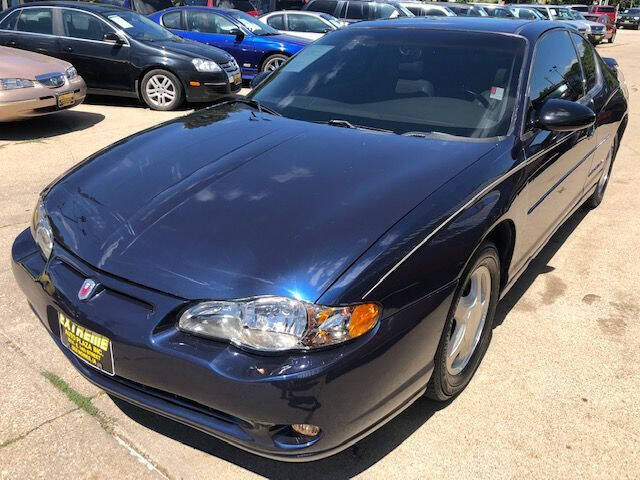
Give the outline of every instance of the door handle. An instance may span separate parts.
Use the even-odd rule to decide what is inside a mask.
[[[73,50],[73,48],[69,46],[66,46],[62,49],[67,52],[72,52]]]

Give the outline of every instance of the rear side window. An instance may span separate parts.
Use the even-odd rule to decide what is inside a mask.
[[[16,10],[10,14],[0,21],[0,29],[5,30],[14,30],[16,26],[18,17],[20,13],[20,10]]]
[[[17,22],[17,31],[53,35],[52,14],[52,10],[49,8],[24,8],[21,12]]]
[[[279,15],[275,15],[270,17],[266,20],[266,23],[270,26],[278,30],[285,30],[284,20],[284,16],[280,14]]]
[[[548,11],[544,8],[537,8],[536,10],[543,15],[545,19],[550,19]]]
[[[364,4],[359,2],[348,2],[346,11],[345,18],[349,19],[362,20],[368,18],[368,13],[369,9],[367,7],[366,17],[364,10]]]
[[[572,37],[573,37],[583,70],[586,82],[586,91],[589,91],[597,85],[598,81],[598,70],[596,64],[596,54],[591,44],[582,37],[582,36],[572,33]]]
[[[163,15],[162,20],[163,25],[167,28],[174,29],[181,29],[181,11],[173,11]]]
[[[543,36],[537,45],[534,62],[532,70],[529,91],[529,99],[534,107],[549,99],[557,98],[575,101],[584,95],[581,69],[575,49],[566,31],[553,31]]]
[[[436,9],[438,8],[431,8],[433,7],[424,9],[424,11],[423,15],[428,16],[446,16],[446,14],[444,10]]]
[[[326,33],[328,29],[322,20],[310,15],[294,14],[288,14],[288,22],[289,30],[292,31],[312,33]]]
[[[309,10],[331,14],[335,12],[338,2],[335,0],[316,0],[308,4],[308,10]]]

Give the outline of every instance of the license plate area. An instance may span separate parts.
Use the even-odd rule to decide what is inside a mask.
[[[72,319],[61,312],[58,312],[58,320],[60,332],[60,337],[63,344],[78,358],[89,365],[109,375],[115,375],[113,356],[113,349],[111,340],[105,336],[88,329],[80,325]]]
[[[74,104],[74,95],[73,91],[68,93],[64,93],[57,96],[57,104],[59,108],[63,108]]]

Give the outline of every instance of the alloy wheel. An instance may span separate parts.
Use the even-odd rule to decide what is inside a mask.
[[[286,58],[282,56],[275,56],[268,59],[267,60],[263,66],[263,71],[267,71],[270,72],[275,70],[281,66],[286,60]]]
[[[154,105],[162,107],[169,105],[175,100],[177,93],[176,85],[166,76],[161,74],[156,74],[149,79],[145,87],[147,96]]]
[[[454,320],[448,343],[446,362],[446,368],[451,375],[457,375],[466,367],[475,351],[482,334],[490,304],[492,286],[490,270],[485,266],[480,264],[470,275],[459,299],[454,315]]]

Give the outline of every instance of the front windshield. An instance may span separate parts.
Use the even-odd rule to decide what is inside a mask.
[[[413,132],[483,138],[505,135],[509,130],[526,42],[520,37],[480,32],[442,31],[407,28],[399,29],[349,27],[326,36],[305,48],[254,90],[249,97],[286,117],[313,122],[346,121],[358,126],[388,130],[398,134]]]
[[[580,12],[573,10],[569,10],[570,16],[571,14],[572,19],[577,20],[581,20],[585,21],[587,20]]]
[[[319,15],[324,19],[326,20],[332,25],[337,28],[342,28],[342,24],[338,19],[331,15],[324,13],[320,13]]]
[[[163,41],[176,38],[172,33],[163,27],[155,23],[142,15],[132,11],[119,10],[104,14],[108,19],[115,24],[127,34],[136,40],[145,41]]]
[[[234,18],[244,27],[252,33],[256,35],[276,35],[280,33],[279,31],[243,12],[236,10],[230,10],[225,13]]]

